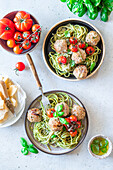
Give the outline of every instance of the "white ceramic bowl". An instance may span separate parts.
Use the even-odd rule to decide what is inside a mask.
[[[89,142],[88,145],[88,150],[90,154],[94,157],[99,159],[103,159],[107,157],[111,154],[112,150],[112,144],[111,140],[107,137],[101,134],[99,134],[97,135],[92,137]],[[91,150],[91,145],[94,139],[98,138],[96,137],[101,137],[107,140],[108,140],[109,144],[109,147],[107,153],[106,153],[103,155],[98,155],[94,154]]]

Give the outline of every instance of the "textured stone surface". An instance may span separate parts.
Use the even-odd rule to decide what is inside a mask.
[[[69,154],[62,156],[52,156],[39,152],[39,155],[31,154],[28,156],[23,156],[20,151],[21,146],[19,141],[20,137],[24,137],[28,140],[25,133],[24,124],[24,118],[25,112],[17,123],[10,127],[2,129],[0,129],[0,170],[42,170],[77,170],[75,169],[84,170],[96,170],[94,169],[103,170],[113,170],[113,152],[107,159],[103,160],[98,160],[90,156],[87,149],[87,145],[90,138],[94,135],[101,133],[108,136],[113,141],[113,78],[113,13],[110,18],[110,21],[106,23],[100,22],[100,17],[94,21],[90,20],[86,15],[82,19],[86,20],[90,22],[98,28],[101,32],[105,41],[106,45],[106,54],[104,62],[99,71],[90,79],[78,82],[67,82],[55,77],[49,72],[44,63],[42,57],[41,49],[44,38],[48,30],[57,22],[64,19],[72,17],[73,18],[79,18],[71,13],[65,5],[58,0],[9,0],[11,1],[4,0],[0,0],[0,19],[6,14],[11,11],[18,10],[24,10],[29,12],[35,16],[39,21],[42,26],[42,37],[38,47],[31,53],[36,66],[38,70],[39,75],[45,91],[52,89],[59,89],[66,90],[76,95],[80,99],[82,100],[88,111],[90,123],[88,134],[83,144],[76,150]],[[32,100],[40,94],[30,70],[28,69],[21,73],[19,77],[14,74],[13,69],[17,61],[23,61],[28,67],[25,55],[21,56],[17,56],[9,53],[5,51],[0,47],[0,72],[8,74],[11,78],[17,81],[23,88],[27,94],[27,101],[26,108],[28,107]]]

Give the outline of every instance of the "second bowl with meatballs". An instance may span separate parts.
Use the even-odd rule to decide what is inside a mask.
[[[51,154],[62,154],[67,153],[77,148],[83,141],[87,133],[88,127],[88,119],[87,112],[85,108],[81,102],[73,95],[69,93],[61,91],[53,91],[51,92],[47,92],[46,95],[47,96],[49,100],[51,105],[46,108],[43,107],[43,104],[41,100],[41,96],[40,96],[35,100],[33,102],[28,109],[25,120],[25,128],[28,136],[31,141],[36,147],[44,152]]]
[[[66,80],[72,81],[76,81],[89,78],[90,77],[97,72],[101,65],[104,59],[105,53],[105,46],[103,38],[100,32],[91,24],[87,22],[82,20],[72,19],[69,19],[62,21],[53,26],[47,34],[44,41],[43,46],[43,57],[46,64],[50,71],[56,76]]]

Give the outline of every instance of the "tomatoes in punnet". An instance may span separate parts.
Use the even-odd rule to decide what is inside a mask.
[[[77,117],[73,115],[71,115],[70,118],[71,121],[75,121],[76,122],[77,121]]]
[[[67,62],[67,58],[63,56],[60,56],[58,59],[58,63],[61,64],[66,64]]]
[[[70,134],[73,138],[74,137],[77,135],[77,130],[73,131],[75,132],[71,131]]]
[[[23,32],[24,31],[28,31],[32,26],[33,22],[31,18],[30,19],[30,14],[29,14],[24,11],[21,11],[17,12],[17,13],[14,19],[16,29]]]
[[[47,116],[50,118],[54,117],[53,116],[54,111],[55,113],[55,109],[53,108],[49,108],[51,109],[47,110]]]
[[[18,62],[17,64],[16,62],[15,69],[17,71],[23,71],[25,68],[25,64],[22,62]]]
[[[31,42],[29,40],[25,40],[22,45],[23,48],[25,49],[29,49],[31,46]]]
[[[35,32],[37,35],[39,31],[40,33],[41,27],[40,29],[40,25],[36,24],[35,23],[32,27],[32,32]]]
[[[69,49],[73,52],[77,52],[78,50],[78,46],[76,45],[71,44],[69,47]]]
[[[31,42],[33,43],[37,43],[39,40],[39,36],[36,34],[32,34],[31,37]]]
[[[17,41],[21,41],[22,39],[22,34],[19,32],[15,32],[14,37],[15,40]]]
[[[75,37],[70,37],[69,42],[72,44],[76,44],[77,42],[77,38]]]
[[[86,48],[86,52],[88,55],[92,55],[95,51],[95,49],[91,46],[90,46]]]
[[[84,49],[86,45],[85,42],[79,42],[78,44],[79,48],[83,49],[83,47]]]
[[[0,20],[0,38],[4,40],[7,40],[13,37],[15,31],[15,27],[13,22],[7,18],[4,18]]]
[[[30,31],[24,31],[22,35],[23,38],[26,39],[30,36],[31,32],[30,34]]]
[[[7,41],[7,46],[10,48],[14,48],[12,47],[16,46],[15,40],[13,38],[8,40]]]
[[[13,50],[15,54],[19,54],[22,53],[23,49],[21,45],[16,45],[13,49]]]

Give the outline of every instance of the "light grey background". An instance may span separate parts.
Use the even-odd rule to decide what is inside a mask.
[[[94,21],[90,20],[86,15],[81,19],[87,20],[99,29],[102,34],[105,41],[106,47],[106,54],[104,62],[99,71],[90,79],[78,82],[68,82],[55,77],[49,71],[46,67],[43,60],[41,51],[44,38],[49,29],[57,22],[70,17],[75,18],[79,18],[71,13],[68,9],[65,4],[61,3],[60,0],[0,0],[0,19],[9,12],[16,10],[23,10],[27,11],[36,17],[39,21],[42,26],[42,35],[41,40],[38,47],[31,53],[39,74],[42,83],[45,91],[55,89],[59,89],[66,90],[74,94],[83,102],[86,107],[88,111],[89,118],[90,124],[88,134],[85,140],[81,146],[76,150],[69,154],[62,156],[52,156],[39,152],[39,155],[31,154],[28,156],[23,156],[20,151],[21,150],[21,146],[19,141],[21,137],[27,138],[24,127],[24,119],[25,111],[22,117],[17,123],[10,127],[2,129],[0,129],[0,170],[63,170],[103,170],[113,170],[113,152],[107,159],[103,160],[98,160],[90,156],[87,149],[87,145],[90,138],[94,135],[101,133],[108,136],[113,142],[113,79],[113,23],[113,12],[109,22],[105,23],[101,22],[99,18]],[[28,107],[32,100],[40,94],[30,70],[26,69],[24,72],[20,73],[19,77],[15,75],[13,70],[17,61],[23,61],[26,65],[28,67],[25,55],[20,56],[11,54],[7,52],[0,47],[0,73],[4,73],[9,75],[13,79],[19,83],[27,93],[27,101],[26,108]]]

